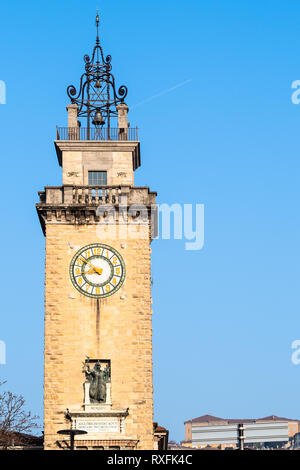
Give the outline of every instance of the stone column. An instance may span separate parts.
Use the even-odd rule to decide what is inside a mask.
[[[66,204],[73,204],[73,185],[64,185],[63,188],[64,194],[63,199],[63,203]]]
[[[129,123],[127,117],[128,111],[129,113],[129,107],[124,103],[120,103],[122,104],[117,105],[118,115],[118,122],[119,136],[119,140],[128,140],[128,128],[130,124]]]
[[[84,382],[83,387],[84,385],[84,405],[89,405],[90,403],[89,391],[90,389],[90,383],[88,382]]]
[[[78,140],[79,136],[79,132],[78,111],[78,106],[75,104],[71,104],[66,107],[68,114],[68,136],[69,140]]]

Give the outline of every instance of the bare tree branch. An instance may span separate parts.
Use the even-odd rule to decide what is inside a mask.
[[[39,428],[37,421],[40,417],[33,415],[25,409],[25,401],[22,395],[16,395],[9,391],[3,391],[0,395],[0,445],[2,448],[6,448],[12,445],[17,436],[20,439],[19,433],[27,434],[31,433],[33,429]],[[1,382],[0,385],[1,386],[6,382]]]

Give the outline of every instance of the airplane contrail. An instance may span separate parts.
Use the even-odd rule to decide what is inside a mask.
[[[192,79],[189,79],[185,81],[173,86],[174,87],[169,88],[158,93],[132,106],[131,109],[135,108],[151,101],[157,98],[174,90],[185,85],[186,84],[192,81]]]

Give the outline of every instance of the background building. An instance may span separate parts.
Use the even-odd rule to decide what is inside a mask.
[[[299,420],[285,418],[272,415],[267,417],[256,419],[224,419],[209,415],[204,415],[199,417],[185,422],[185,439],[182,443],[183,446],[202,448],[208,446],[214,446],[222,449],[231,448],[237,448],[240,444],[242,432],[244,436],[244,443],[245,447],[261,448],[271,448],[288,447],[292,444],[294,435],[299,432]],[[243,431],[241,431],[241,425],[243,425]]]
[[[167,450],[168,448],[168,439],[169,433],[167,429],[161,426],[160,427],[156,421],[154,424],[154,449],[157,450]]]
[[[17,432],[6,431],[0,433],[0,450],[43,450],[43,436],[35,436],[23,433]]]

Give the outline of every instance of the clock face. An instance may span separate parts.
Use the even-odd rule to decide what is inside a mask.
[[[74,286],[80,293],[93,298],[103,298],[114,294],[123,284],[125,277],[125,266],[122,256],[114,249],[107,245],[96,243],[81,248],[74,256],[70,265],[70,274],[71,280]]]

